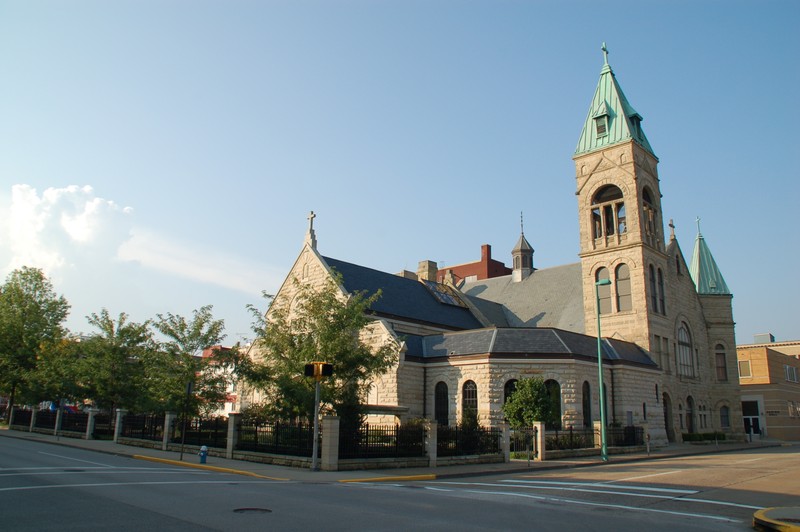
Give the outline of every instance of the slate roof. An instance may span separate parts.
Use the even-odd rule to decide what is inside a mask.
[[[567,358],[578,357],[596,359],[597,353],[597,342],[596,337],[549,328],[491,328],[446,333],[422,337],[416,336],[406,336],[407,355],[422,358],[452,357],[487,354],[491,355],[547,357],[560,356]],[[602,346],[604,360],[611,362],[618,361],[656,368],[657,366],[645,351],[636,344],[615,339],[603,339]]]
[[[584,333],[584,316],[581,267],[580,262],[566,265],[536,270],[528,278],[514,283],[511,276],[505,276],[465,283],[460,289],[495,327],[551,327],[579,333]]]
[[[456,330],[481,328],[482,324],[473,315],[469,309],[439,302],[421,282],[327,257],[322,257],[328,266],[342,275],[344,287],[347,292],[365,291],[371,295],[381,289],[382,295],[370,309],[378,315],[408,320]]]

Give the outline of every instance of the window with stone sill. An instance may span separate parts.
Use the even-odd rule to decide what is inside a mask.
[[[715,349],[715,353],[716,371],[717,380],[721,382],[726,382],[728,378],[727,368],[726,351],[722,344],[717,344]]]
[[[743,360],[738,362],[738,366],[739,372],[740,377],[752,377],[751,370],[750,360]]]

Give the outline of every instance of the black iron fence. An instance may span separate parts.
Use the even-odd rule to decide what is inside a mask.
[[[595,448],[596,436],[596,431],[592,428],[585,427],[576,429],[570,425],[566,430],[561,430],[547,431],[545,437],[545,450],[570,450],[591,448]]]
[[[177,418],[173,421],[170,440],[174,443],[184,443],[188,445],[204,446],[218,448],[226,448],[227,444],[228,422],[227,418],[223,417],[213,417],[209,418],[194,418],[186,421],[185,426],[185,438],[182,432],[184,429],[183,419]]]
[[[57,414],[55,411],[45,410],[37,412],[35,419],[34,426],[41,429],[55,429],[56,418]]]
[[[94,419],[94,430],[91,436],[95,439],[109,440],[114,438],[114,427],[113,416],[109,413],[96,413]]]
[[[425,428],[420,425],[374,425],[364,424],[355,431],[341,431],[339,438],[339,459],[358,458],[390,458],[421,457],[425,456]]]
[[[608,446],[631,446],[644,445],[644,432],[643,427],[633,426],[628,426],[624,427],[609,427],[606,431],[606,440]]]
[[[61,431],[85,433],[88,425],[89,414],[81,412],[71,412],[65,411],[62,413],[61,424]]]
[[[22,426],[29,427],[32,415],[32,410],[23,410],[15,408],[12,421],[14,426]]]
[[[510,439],[509,443],[511,456],[515,458],[535,458],[538,454],[537,444],[538,438],[538,429],[535,427],[526,427],[524,428],[512,429],[510,432]]]
[[[313,452],[313,425],[302,423],[293,423],[273,422],[269,423],[255,422],[244,422],[237,425],[238,437],[236,445],[236,450],[307,457],[311,457]]]
[[[497,428],[472,427],[466,428],[437,425],[437,456],[442,457],[488,454],[497,454],[501,452],[501,446],[502,430]]]
[[[148,440],[155,441],[162,441],[164,432],[164,414],[140,414],[142,415],[126,414],[123,419],[120,435],[127,438]]]

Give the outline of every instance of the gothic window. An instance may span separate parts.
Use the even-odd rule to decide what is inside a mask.
[[[625,207],[623,196],[621,190],[617,187],[613,185],[606,185],[599,190],[592,199],[592,224],[593,238],[597,239],[605,237],[609,237],[615,234],[623,234],[627,231]]]
[[[686,415],[685,414],[687,432],[692,433],[696,432],[694,414],[694,408],[695,406],[693,398],[690,395],[688,398],[687,396]]]
[[[649,278],[651,306],[654,312],[658,312],[658,295],[656,285],[656,281],[655,270],[652,264],[649,267]]]
[[[718,343],[715,348],[715,352],[716,374],[718,380],[723,382],[728,380],[727,368],[726,353],[724,346]]]
[[[645,241],[651,245],[655,245],[658,237],[657,232],[658,223],[657,216],[657,212],[649,190],[646,186],[642,192],[643,202],[643,209],[644,231]]]
[[[439,381],[435,387],[434,410],[434,415],[436,420],[439,425],[448,425],[449,421],[449,405],[448,388],[445,382]]]
[[[677,360],[677,370],[679,375],[691,377],[695,376],[694,368],[693,351],[691,336],[686,323],[682,322],[678,330],[678,339],[676,356]]]
[[[504,388],[504,403],[506,403],[513,394],[515,392],[517,383],[517,379],[511,379],[505,383]]]
[[[557,421],[555,427],[547,427],[550,428],[554,428],[561,429],[561,392],[559,383],[553,379],[549,379],[544,383],[550,399],[551,406],[553,410],[554,417]]]
[[[584,381],[582,388],[582,409],[583,425],[586,427],[592,427],[591,401],[591,394],[590,385],[588,381]]]
[[[616,269],[616,288],[617,310],[619,312],[632,310],[631,282],[629,268],[626,264],[621,264]]]
[[[730,429],[730,410],[728,406],[722,406],[719,411],[720,419],[720,424],[721,428],[726,429]]]
[[[666,315],[665,306],[664,281],[662,271],[660,268],[657,270],[658,278],[658,296],[659,298],[658,303],[659,305],[658,310],[662,315]]]
[[[611,295],[611,284],[596,286],[599,302],[599,314],[608,314],[612,312]],[[609,280],[609,272],[607,268],[602,267],[597,270],[595,278],[595,281],[605,280]]]
[[[462,390],[462,415],[469,411],[477,413],[478,407],[477,386],[473,381],[469,380],[464,383]]]

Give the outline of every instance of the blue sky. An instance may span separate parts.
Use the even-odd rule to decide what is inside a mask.
[[[321,254],[386,271],[413,270],[424,258],[452,265],[479,259],[481,244],[492,244],[494,258],[508,262],[518,235],[521,210],[537,268],[578,261],[578,229],[572,156],[603,64],[600,43],[607,42],[610,62],[658,157],[665,219],[675,219],[677,237],[688,261],[697,231],[695,218],[733,294],[738,343],[751,343],[754,334],[771,331],[780,340],[799,339],[797,266],[800,260],[796,201],[800,194],[796,139],[800,77],[800,3],[793,1],[415,1],[84,1],[0,2],[0,275],[24,264],[43,268],[72,305],[71,330],[90,332],[85,316],[104,307],[140,321],[168,312],[185,315],[207,303],[226,321],[229,343],[252,336],[246,303],[260,303],[260,291],[275,292],[301,249],[310,209],[317,213],[315,224]]]

